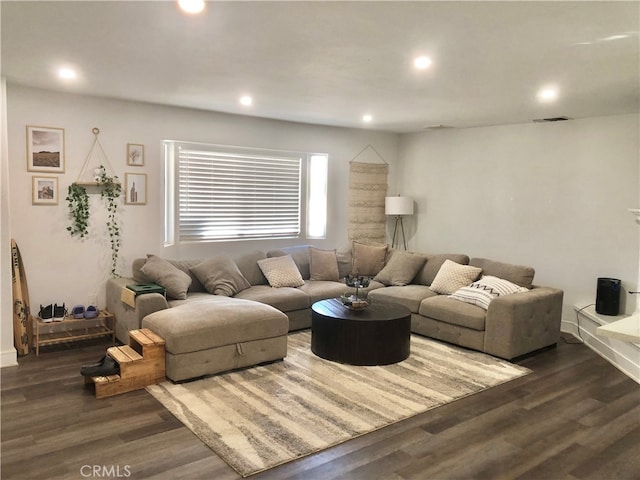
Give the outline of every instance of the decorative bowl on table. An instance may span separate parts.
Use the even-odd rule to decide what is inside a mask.
[[[368,307],[369,303],[365,300],[357,298],[355,294],[346,293],[341,296],[342,303],[349,309],[352,310],[362,310]]]
[[[370,284],[370,278],[368,277],[348,274],[345,278],[345,284],[350,287],[355,288],[355,294],[351,293],[344,293],[341,298],[344,305],[351,310],[361,310],[367,307],[369,304],[364,298],[360,298],[358,294],[360,288],[367,288]]]

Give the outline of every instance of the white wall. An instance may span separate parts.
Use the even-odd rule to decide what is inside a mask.
[[[17,353],[13,345],[12,306],[12,262],[9,255],[10,249],[10,219],[8,173],[8,162],[6,104],[6,82],[3,77],[0,81],[0,183],[0,250],[1,254],[0,259],[0,320],[0,366],[17,365],[16,359]]]
[[[442,130],[403,135],[400,142],[401,171],[397,181],[403,186],[402,193],[413,197],[417,204],[417,215],[412,218],[411,249],[430,252],[458,252],[532,266],[536,269],[535,283],[564,289],[565,316],[572,315],[572,304],[595,302],[596,278],[602,276],[621,278],[625,290],[637,290],[638,272],[638,228],[627,209],[640,205],[639,179],[639,115],[622,115],[542,124],[523,124],[456,130]],[[636,305],[633,296],[623,294],[627,299],[626,312],[631,313]]]
[[[249,117],[58,93],[9,84],[7,90],[9,151],[10,207],[12,215],[11,234],[20,247],[28,277],[32,306],[64,301],[69,305],[86,304],[96,296],[99,306],[104,305],[105,282],[110,268],[110,250],[105,228],[99,194],[91,196],[90,201],[98,213],[90,219],[90,234],[87,240],[72,239],[67,231],[68,213],[65,197],[67,188],[78,176],[93,141],[92,127],[100,128],[100,141],[115,172],[124,183],[124,172],[146,173],[148,185],[147,206],[121,205],[122,246],[118,272],[129,275],[132,259],[156,252],[168,258],[197,258],[217,252],[229,252],[251,249],[267,249],[284,243],[251,241],[163,248],[163,185],[161,143],[165,139],[329,153],[329,222],[327,239],[313,244],[334,248],[347,246],[347,193],[349,161],[371,143],[390,165],[390,185],[395,183],[398,135],[367,130],[335,128],[266,120]],[[60,201],[57,206],[34,206],[31,202],[31,181],[33,173],[26,169],[26,125],[64,128],[66,139],[66,171],[59,176]],[[145,144],[145,167],[126,166],[126,143]],[[2,324],[10,328],[10,320],[3,315]]]

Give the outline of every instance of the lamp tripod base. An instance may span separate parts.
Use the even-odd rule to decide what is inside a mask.
[[[401,232],[404,249],[407,250],[405,233],[403,223],[403,216],[396,216],[396,220],[394,230],[392,242],[392,248],[400,248],[399,237],[397,243],[396,240],[398,236],[398,230],[400,234]]]

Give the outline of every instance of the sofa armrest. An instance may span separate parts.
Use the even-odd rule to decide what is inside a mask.
[[[560,335],[563,295],[563,290],[550,287],[535,287],[527,292],[519,293],[496,298],[490,302],[486,317],[484,352],[506,359],[511,359],[557,343]]]
[[[107,305],[107,309],[116,316],[116,336],[121,343],[128,344],[129,340],[128,331],[141,328],[141,321],[147,315],[153,312],[169,308],[166,298],[162,295],[158,293],[149,293],[136,296],[135,309],[121,301],[121,295],[122,289],[131,284],[136,283],[132,278],[118,277],[120,278],[110,278],[107,282],[107,290],[106,295]]]

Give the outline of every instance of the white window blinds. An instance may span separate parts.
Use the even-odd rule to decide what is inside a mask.
[[[178,159],[178,232],[180,241],[201,241],[299,236],[301,229],[301,191],[302,157],[294,153],[284,152],[262,152],[229,147],[179,143],[177,147]]]

